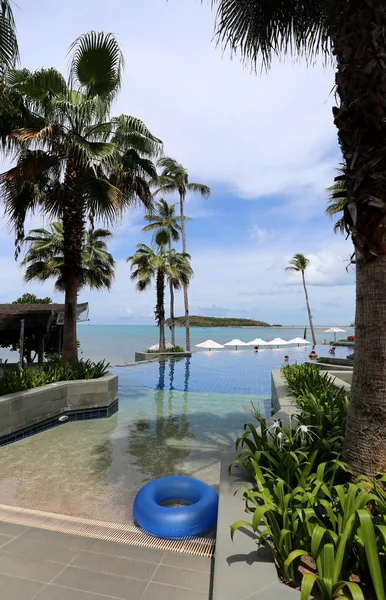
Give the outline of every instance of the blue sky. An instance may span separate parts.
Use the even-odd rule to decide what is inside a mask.
[[[300,278],[285,271],[286,261],[296,252],[304,253],[312,260],[307,277],[315,324],[347,324],[354,319],[354,273],[345,271],[352,243],[332,233],[332,223],[324,214],[326,199],[325,188],[330,185],[340,158],[332,116],[334,73],[318,63],[308,69],[301,61],[276,63],[269,73],[255,74],[215,46],[213,39],[214,15],[207,4],[194,0],[109,0],[69,0],[60,3],[49,0],[18,0],[15,14],[21,51],[21,64],[31,69],[52,65],[65,72],[67,67],[66,51],[77,35],[92,29],[114,32],[121,44],[126,60],[123,89],[114,108],[115,114],[126,113],[141,118],[156,136],[163,140],[165,153],[176,158],[188,168],[192,180],[210,184],[212,192],[210,200],[188,197],[186,211],[194,220],[188,224],[188,250],[192,256],[195,275],[190,292],[191,314],[250,317],[283,324],[305,324],[307,319]],[[80,299],[90,301],[92,323],[153,323],[154,290],[139,296],[130,280],[126,257],[133,253],[137,242],[149,240],[142,232],[142,212],[135,211],[127,214],[116,228],[111,250],[118,264],[116,280],[111,294],[82,291]],[[3,219],[0,231],[0,265],[3,275],[1,302],[11,301],[24,290],[51,296],[60,302],[60,296],[52,293],[52,285],[23,284],[21,271],[13,260],[13,239]],[[177,313],[182,315],[182,297],[177,296]],[[35,226],[42,222],[37,214],[28,225]]]

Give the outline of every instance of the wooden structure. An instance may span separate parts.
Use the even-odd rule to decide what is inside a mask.
[[[43,362],[45,352],[62,354],[64,304],[0,304],[0,347],[9,348],[15,351],[20,349],[20,334],[22,321],[24,321],[24,347],[23,358],[28,363],[32,363],[38,355],[38,364]],[[88,321],[88,303],[77,304],[77,321]]]

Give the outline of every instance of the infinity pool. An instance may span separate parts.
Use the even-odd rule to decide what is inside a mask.
[[[122,523],[132,522],[132,506],[135,495],[144,483],[157,477],[176,474],[184,474],[196,477],[214,486],[218,484],[220,458],[231,449],[247,418],[244,408],[252,401],[266,414],[271,412],[270,391],[270,370],[281,367],[284,351],[268,350],[256,354],[247,351],[195,353],[191,359],[184,359],[163,363],[151,363],[116,369],[119,379],[119,412],[108,419],[67,423],[4,447],[0,448],[0,503],[10,505]],[[295,348],[288,352],[291,360],[304,361],[307,353],[303,348]]]

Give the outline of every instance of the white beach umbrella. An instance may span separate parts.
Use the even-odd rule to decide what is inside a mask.
[[[262,346],[267,345],[267,342],[260,338],[256,338],[250,342],[247,343],[247,345],[254,346]]]
[[[288,344],[297,344],[298,346],[303,345],[307,345],[311,344],[311,342],[305,339],[303,339],[299,337],[298,337],[288,341]]]
[[[248,344],[244,342],[239,339],[234,339],[224,344],[224,346],[235,346],[237,351],[237,347],[240,346],[247,346]]]
[[[346,331],[342,329],[337,327],[332,327],[324,331],[327,333],[334,333],[334,341],[336,341],[336,333],[344,332]]]
[[[220,348],[224,348],[224,346],[212,340],[206,340],[206,341],[199,344],[196,344],[196,347],[205,348],[210,350],[213,349]]]
[[[148,350],[159,350],[159,344],[156,344],[148,348]],[[166,349],[170,349],[174,347],[170,342],[166,341],[165,346]]]
[[[289,342],[284,340],[280,338],[274,338],[274,339],[266,343],[268,344],[265,345],[274,346],[288,345]]]

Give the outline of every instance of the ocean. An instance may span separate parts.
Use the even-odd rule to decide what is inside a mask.
[[[104,359],[115,365],[133,362],[135,351],[142,351],[151,346],[158,343],[158,330],[156,326],[146,325],[101,325],[83,324],[78,327],[78,337],[80,344],[80,353],[82,357],[98,361]],[[223,343],[236,338],[246,342],[258,337],[267,341],[276,337],[280,337],[287,341],[296,337],[303,337],[305,327],[255,328],[191,328],[191,350],[198,350],[195,345],[208,339]],[[318,345],[324,338],[328,341],[333,340],[333,334],[324,333],[329,326],[315,328],[316,337]],[[185,328],[176,328],[176,343],[185,347]],[[336,335],[344,338],[354,333],[353,329],[342,327],[346,333]],[[309,328],[307,330],[307,339],[311,341]],[[235,350],[231,346],[221,351]],[[245,351],[251,350],[251,348],[245,348]]]

